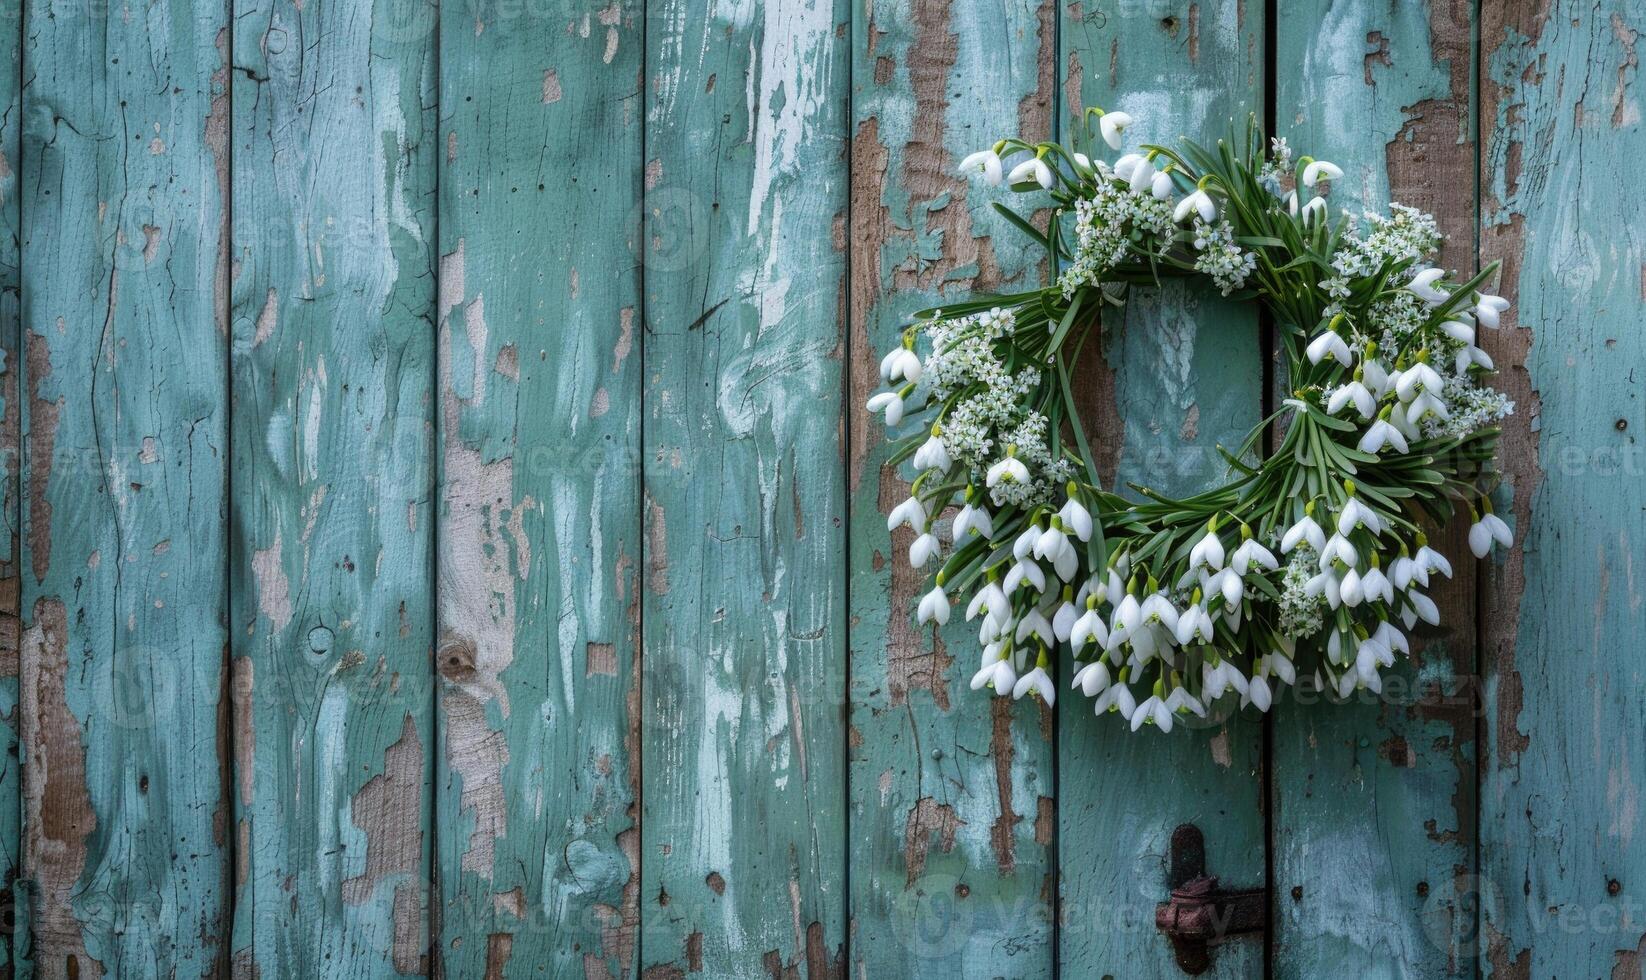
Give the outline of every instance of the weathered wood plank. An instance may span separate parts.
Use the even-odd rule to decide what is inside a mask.
[[[954,168],[966,154],[1009,134],[1044,140],[1052,133],[1056,37],[1054,0],[998,0],[948,5],[927,0],[875,0],[854,14],[852,56],[851,354],[851,704],[852,976],[1049,976],[1053,968],[1051,850],[1054,829],[1051,714],[1040,702],[1014,704],[966,690],[978,655],[975,625],[956,620],[942,631],[915,627],[914,613],[923,577],[907,565],[912,532],[886,533],[885,510],[907,495],[907,481],[885,462],[885,429],[861,407],[880,384],[876,366],[914,312],[950,297],[1040,281],[1042,252],[1010,228],[989,206],[1003,194],[960,177]]]
[[[19,507],[20,431],[19,380],[22,362],[20,255],[20,210],[17,174],[20,156],[22,39],[21,0],[0,1],[0,913],[8,917],[0,936],[0,978],[6,980],[31,968],[19,959],[22,945],[17,927],[22,907],[18,879],[21,872],[22,817],[19,688],[20,511]]]
[[[439,951],[446,976],[631,976],[638,964],[639,840],[634,808],[637,796],[639,505],[640,338],[638,334],[642,12],[639,0],[581,0],[568,4],[451,3],[441,9],[439,408],[441,447],[438,841]]]
[[[1639,166],[1646,149],[1635,53],[1646,16],[1638,3],[1579,4],[1557,1],[1483,5],[1481,75],[1483,129],[1482,258],[1503,260],[1501,288],[1517,304],[1500,332],[1485,334],[1518,410],[1504,433],[1505,488],[1496,496],[1497,511],[1516,527],[1516,547],[1493,556],[1484,610],[1487,750],[1483,760],[1480,900],[1484,969],[1492,977],[1594,976],[1639,977],[1646,958],[1641,896],[1646,887],[1646,847],[1640,814],[1646,717],[1640,644],[1646,613],[1635,565],[1642,549],[1641,366],[1646,360],[1642,269],[1646,266],[1646,234],[1637,218],[1646,202]]]
[[[1424,978],[1473,974],[1473,887],[1476,811],[1475,692],[1475,582],[1462,519],[1436,540],[1459,573],[1432,593],[1442,610],[1442,628],[1419,630],[1413,637],[1414,659],[1386,675],[1381,697],[1365,691],[1351,704],[1335,704],[1313,691],[1287,696],[1276,706],[1272,767],[1275,973],[1280,977],[1310,978],[1337,974]],[[1472,82],[1472,4],[1458,0],[1392,6],[1336,4],[1323,0],[1283,0],[1278,9],[1276,129],[1298,152],[1340,163],[1348,173],[1332,190],[1333,206],[1384,213],[1391,199],[1432,212],[1449,238],[1441,262],[1466,274],[1474,270],[1475,195]]]
[[[435,162],[433,17],[408,32],[403,2],[235,0],[232,110],[233,180],[231,601],[237,874],[233,947],[235,970],[266,976],[377,976],[427,973],[432,747],[432,426]]]
[[[1170,834],[1179,823],[1196,823],[1206,834],[1208,871],[1232,887],[1259,885],[1264,879],[1264,823],[1261,811],[1261,722],[1253,712],[1191,731],[1129,733],[1116,715],[1092,716],[1090,703],[1072,694],[1059,703],[1059,854],[1061,877],[1060,963],[1065,976],[1136,975],[1146,962],[1163,974],[1175,971],[1169,946],[1154,928],[1154,906],[1167,896],[1166,867]],[[1094,407],[1084,414],[1110,486],[1136,482],[1170,493],[1197,491],[1225,473],[1214,446],[1234,445],[1262,415],[1262,360],[1255,312],[1220,300],[1213,291],[1169,282],[1158,290],[1134,290],[1125,313],[1105,325],[1101,360],[1081,367]],[[1065,134],[1081,133],[1085,106],[1128,111],[1136,120],[1127,145],[1170,141],[1183,134],[1212,141],[1263,108],[1263,6],[1244,2],[1197,3],[1172,1],[1120,5],[1066,4],[1062,13]],[[1246,977],[1261,972],[1262,937],[1243,937],[1218,948],[1211,976]]]
[[[783,0],[762,4],[665,0],[648,6],[645,266],[645,523],[642,919],[644,964],[665,976],[698,969],[713,977],[841,976],[846,924],[843,694],[846,669],[842,385],[848,8],[844,0]]]
[[[22,320],[25,333],[23,611],[21,708],[25,764],[25,876],[33,894],[29,930],[35,967],[41,976],[202,975],[226,968],[231,834],[221,721],[227,709],[225,541],[228,86],[226,3],[171,0],[112,11],[67,10],[36,0],[26,10],[23,156]]]

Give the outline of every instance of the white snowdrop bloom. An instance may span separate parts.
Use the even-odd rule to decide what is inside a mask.
[[[1281,544],[1282,553],[1290,553],[1300,542],[1307,542],[1311,548],[1318,553],[1324,549],[1326,540],[1324,532],[1307,512],[1304,517],[1292,525],[1283,536]]]
[[[1404,634],[1387,621],[1382,621],[1372,637],[1387,650],[1389,656],[1385,666],[1392,665],[1394,650],[1410,655],[1410,649],[1408,641]]]
[[[1054,559],[1053,564],[1054,570],[1059,578],[1066,583],[1072,582],[1079,572],[1079,556],[1072,546],[1064,548]]]
[[[1029,483],[1031,478],[1026,465],[1008,450],[1008,454],[990,467],[986,476],[986,486],[992,489],[1002,482]]]
[[[1132,174],[1138,163],[1145,159],[1141,154],[1129,153],[1120,157],[1113,166],[1113,173],[1116,178],[1129,183]]]
[[[1477,294],[1477,299],[1472,311],[1477,320],[1483,325],[1492,329],[1499,328],[1501,314],[1507,311],[1511,305],[1509,301],[1503,297],[1489,294]]]
[[[1375,510],[1351,496],[1345,503],[1339,515],[1337,526],[1338,533],[1346,538],[1357,527],[1365,527],[1375,535],[1382,535],[1382,522]]]
[[[1456,373],[1460,375],[1466,374],[1471,366],[1478,366],[1489,371],[1494,369],[1495,365],[1491,357],[1479,347],[1468,345],[1459,348],[1454,357],[1454,365]]]
[[[1312,597],[1323,597],[1327,600],[1329,608],[1336,610],[1342,603],[1339,580],[1334,570],[1323,571],[1309,579],[1305,586],[1305,595]]]
[[[1108,630],[1096,608],[1089,608],[1075,622],[1070,632],[1069,641],[1072,650],[1078,655],[1087,644],[1095,644],[1101,647],[1105,646],[1109,638]]]
[[[1409,447],[1404,434],[1387,419],[1380,417],[1369,426],[1359,441],[1357,448],[1363,452],[1375,454],[1381,453],[1385,448],[1392,447],[1402,454],[1409,453]]]
[[[1439,572],[1448,578],[1452,577],[1453,573],[1451,564],[1445,556],[1428,545],[1424,536],[1420,535],[1418,541],[1420,547],[1414,558],[1415,564],[1429,572]],[[1423,583],[1427,585],[1426,578]]]
[[[1095,172],[1092,162],[1085,154],[1078,152],[1073,152],[1072,157],[1076,165],[1084,172],[1089,174]]]
[[[1434,394],[1425,390],[1412,400],[1405,410],[1405,417],[1411,425],[1416,426],[1426,417],[1431,416],[1444,420],[1450,417],[1450,412],[1445,403]]]
[[[900,381],[917,382],[921,376],[923,368],[920,358],[913,351],[903,347],[896,347],[881,360],[880,369],[883,380],[890,382]]]
[[[1468,536],[1471,550],[1477,558],[1484,558],[1491,549],[1494,542],[1507,548],[1513,545],[1513,535],[1506,523],[1492,511],[1488,510],[1472,524]]]
[[[1322,160],[1316,160],[1306,164],[1303,170],[1301,180],[1303,186],[1312,188],[1321,180],[1337,180],[1342,178],[1344,173],[1338,166],[1330,162]]]
[[[1334,415],[1338,414],[1343,408],[1352,403],[1363,419],[1371,419],[1376,413],[1377,397],[1360,380],[1356,379],[1334,389],[1328,401],[1328,412]]]
[[[1086,697],[1094,697],[1109,687],[1111,680],[1108,668],[1100,658],[1085,665],[1075,674],[1070,689],[1079,688]]]
[[[1357,676],[1354,672],[1348,671],[1335,678],[1334,685],[1337,696],[1341,699],[1347,699],[1352,696],[1356,688]]]
[[[1220,659],[1217,664],[1207,663],[1203,665],[1203,689],[1207,700],[1216,700],[1232,689],[1244,695],[1249,683],[1244,674],[1229,661]]]
[[[1003,620],[1009,617],[1010,609],[1009,601],[998,584],[993,581],[987,581],[975,595],[967,609],[966,618],[969,621],[975,617],[980,610],[986,609],[998,620]]]
[[[1009,184],[1014,185],[1031,181],[1039,184],[1042,189],[1050,190],[1054,185],[1054,176],[1049,166],[1037,155],[1014,166],[1007,178]]]
[[[1313,339],[1306,348],[1306,355],[1312,364],[1318,365],[1328,356],[1332,357],[1345,367],[1353,367],[1353,354],[1345,341],[1335,331],[1328,329]]]
[[[1473,345],[1475,338],[1475,330],[1471,324],[1455,319],[1449,319],[1442,322],[1439,326],[1440,331],[1453,340],[1466,345]]]
[[[951,529],[953,541],[958,544],[968,531],[987,539],[992,539],[993,535],[992,519],[985,508],[968,503],[963,506],[954,519]]]
[[[1225,549],[1216,532],[1208,529],[1207,533],[1191,549],[1189,565],[1190,570],[1204,567],[1215,571],[1223,568],[1225,561]]]
[[[1357,648],[1355,662],[1355,669],[1358,679],[1369,686],[1378,679],[1377,669],[1381,662],[1384,652],[1380,644],[1370,638],[1361,641]]]
[[[1105,597],[1111,606],[1118,606],[1126,594],[1126,588],[1122,577],[1123,573],[1112,567],[1108,573],[1107,583],[1105,589]]]
[[[999,185],[1002,180],[1002,160],[993,150],[983,150],[972,153],[963,159],[958,169],[963,175],[975,175],[980,174],[992,185]]]
[[[1358,563],[1358,554],[1354,547],[1341,532],[1332,535],[1326,542],[1320,553],[1319,564],[1322,570],[1329,568],[1334,561],[1341,562],[1344,566],[1352,568]]]
[[[1069,497],[1058,514],[1060,520],[1080,541],[1085,542],[1091,539],[1094,528],[1093,518],[1087,509],[1074,497]]]
[[[1426,268],[1419,272],[1406,284],[1405,288],[1429,304],[1436,305],[1445,301],[1450,296],[1444,289],[1435,288],[1445,275],[1444,270],[1436,268]]]
[[[1008,633],[1010,624],[997,618],[992,611],[983,617],[979,629],[978,637],[980,643],[987,647]]]
[[[1254,706],[1261,712],[1267,713],[1272,705],[1272,694],[1266,678],[1262,676],[1256,676],[1251,679],[1249,688],[1242,700],[1242,706],[1249,704]]]
[[[1279,679],[1290,685],[1296,685],[1296,678],[1295,665],[1291,659],[1278,653],[1270,653],[1265,659],[1266,667]]]
[[[1393,587],[1403,591],[1407,589],[1413,581],[1419,581],[1423,585],[1427,586],[1427,572],[1418,566],[1414,560],[1403,553],[1392,564],[1388,577]]]
[[[1058,642],[1067,642],[1071,639],[1074,625],[1078,620],[1080,615],[1073,603],[1065,600],[1057,608],[1051,620],[1052,630]]]
[[[940,555],[941,551],[941,545],[938,538],[928,531],[919,535],[911,545],[909,551],[909,561],[911,566],[917,568],[924,567],[931,559]]]
[[[1146,723],[1154,723],[1163,733],[1169,733],[1173,726],[1173,713],[1166,706],[1163,700],[1158,695],[1152,695],[1137,706],[1131,717],[1131,731],[1136,732]]]
[[[1153,197],[1158,200],[1168,200],[1175,189],[1175,183],[1168,170],[1163,169],[1157,172],[1151,180],[1150,191]]]
[[[1378,566],[1374,565],[1361,577],[1361,586],[1364,597],[1367,601],[1380,600],[1392,604],[1394,600],[1394,591],[1391,583]]]
[[[1366,386],[1376,397],[1380,398],[1389,392],[1393,382],[1388,373],[1377,359],[1369,353],[1362,359],[1361,368],[1363,381]]]
[[[1314,196],[1301,208],[1301,220],[1307,224],[1326,220],[1328,208],[1326,198],[1319,196]]]
[[[905,409],[905,403],[901,393],[894,391],[876,393],[868,401],[866,407],[870,413],[883,412],[886,426],[894,426],[900,423],[904,415]]]
[[[1020,644],[1031,635],[1036,636],[1047,646],[1055,646],[1057,640],[1051,624],[1039,610],[1030,610],[1019,622],[1016,628],[1014,638]]]
[[[913,457],[914,466],[920,470],[935,470],[946,473],[952,466],[952,458],[946,446],[939,435],[934,431],[929,437],[916,451]]]
[[[1445,382],[1441,375],[1425,362],[1419,361],[1402,372],[1395,385],[1395,392],[1402,402],[1411,402],[1421,393],[1428,393],[1438,396],[1444,392]]]
[[[1292,190],[1287,193],[1284,199],[1287,207],[1288,214],[1293,217],[1298,216],[1298,195],[1296,191]]]
[[[1038,537],[1033,546],[1033,552],[1036,558],[1055,561],[1065,550],[1074,550],[1062,528],[1060,519],[1054,518],[1047,529]]]
[[[1140,606],[1140,625],[1147,627],[1157,626],[1170,633],[1176,630],[1180,617],[1178,612],[1166,595],[1156,592],[1145,599]]]
[[[1099,118],[1099,126],[1100,132],[1106,144],[1112,149],[1118,150],[1122,146],[1124,132],[1133,122],[1132,116],[1124,112],[1115,111],[1103,113]]]
[[[1416,620],[1420,620],[1432,626],[1439,625],[1440,618],[1437,606],[1430,598],[1414,590],[1405,593],[1405,598],[1408,604],[1408,611],[1415,615]],[[1408,628],[1415,626],[1415,620],[1405,622]]]
[[[1255,538],[1245,538],[1230,559],[1229,566],[1239,575],[1245,575],[1253,563],[1270,571],[1278,570],[1278,561],[1271,551],[1265,547]]]
[[[1357,570],[1350,568],[1343,574],[1339,588],[1339,592],[1343,606],[1352,608],[1360,604],[1364,597],[1361,578]]]
[[[1200,717],[1204,717],[1206,713],[1205,706],[1184,687],[1180,685],[1169,694],[1163,703],[1168,711],[1174,713],[1190,712]]]
[[[1039,526],[1031,523],[1019,535],[1014,541],[1012,551],[1014,558],[1021,561],[1033,554],[1036,545],[1042,532]]]
[[[1151,159],[1143,156],[1132,169],[1128,183],[1132,193],[1142,195],[1150,192],[1152,188],[1156,170]]]
[[[1230,607],[1237,607],[1243,597],[1244,589],[1244,584],[1240,575],[1231,568],[1226,568],[1209,577],[1206,582],[1205,588],[1210,592],[1220,593],[1224,599],[1226,605]]]
[[[1110,711],[1118,712],[1122,718],[1129,720],[1136,714],[1138,706],[1130,689],[1123,681],[1112,684],[1100,692],[1094,704],[1094,713],[1100,715]]]
[[[935,587],[921,599],[918,609],[918,623],[923,624],[934,621],[941,625],[946,625],[949,620],[951,608],[944,590],[940,587]]]
[[[1193,644],[1208,644],[1212,642],[1215,634],[1215,625],[1204,607],[1197,604],[1192,604],[1180,613],[1174,634],[1179,646],[1187,647]]]
[[[1198,214],[1201,220],[1209,225],[1217,221],[1218,212],[1216,204],[1212,197],[1202,189],[1198,188],[1178,203],[1173,214],[1173,223],[1181,223],[1192,214]]]
[[[1331,664],[1343,665],[1349,663],[1348,649],[1343,642],[1345,635],[1342,631],[1334,629],[1329,635],[1326,645],[1326,655]]]
[[[911,496],[894,507],[887,515],[887,531],[893,531],[905,524],[917,532],[925,532],[929,519],[925,507],[917,497]]]
[[[1129,638],[1133,631],[1137,630],[1141,624],[1141,607],[1136,597],[1128,593],[1117,606],[1111,619],[1107,648],[1111,650],[1116,649]]]
[[[1055,704],[1055,686],[1044,669],[1038,665],[1017,680],[1012,689],[1013,699],[1021,699],[1025,694],[1032,693],[1038,695],[1049,707]]]
[[[1043,572],[1037,563],[1030,561],[1019,561],[1006,575],[1002,590],[1009,596],[1024,582],[1029,583],[1037,592],[1044,593],[1046,589],[1046,580]]]
[[[1004,656],[992,664],[984,666],[973,677],[970,685],[972,690],[978,690],[991,685],[997,694],[1003,695],[1013,691],[1017,680],[1017,675],[1009,656]]]

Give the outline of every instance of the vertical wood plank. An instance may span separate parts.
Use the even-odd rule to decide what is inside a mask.
[[[848,8],[844,0],[779,0],[765,4],[662,0],[648,6],[646,99],[645,356],[644,831],[641,896],[646,970],[665,976],[698,969],[714,977],[842,976],[846,918],[843,693],[846,666],[842,385]]]
[[[1261,811],[1262,725],[1254,712],[1200,725],[1204,730],[1130,733],[1118,715],[1093,716],[1090,702],[1073,695],[1059,702],[1059,852],[1061,875],[1061,968],[1066,976],[1136,975],[1145,963],[1164,974],[1175,970],[1169,945],[1154,927],[1154,905],[1167,897],[1166,873],[1170,834],[1178,824],[1195,823],[1206,833],[1207,869],[1231,887],[1259,886],[1264,880],[1264,819]],[[1106,322],[1101,358],[1080,367],[1094,407],[1084,412],[1108,485],[1143,484],[1167,493],[1194,493],[1225,474],[1215,445],[1235,445],[1262,416],[1262,359],[1255,311],[1220,300],[1213,291],[1170,281],[1158,289],[1135,289],[1125,313]],[[1151,0],[1117,7],[1067,1],[1062,7],[1065,134],[1084,134],[1084,107],[1126,111],[1136,119],[1126,146],[1173,141],[1182,135],[1210,142],[1245,125],[1247,113],[1262,113],[1264,86],[1264,7],[1243,0],[1209,3]],[[1247,978],[1262,971],[1263,941],[1254,935],[1219,946],[1210,975]]]
[[[30,968],[20,960],[19,912],[25,908],[18,879],[21,873],[22,817],[19,687],[20,511],[19,507],[20,433],[19,379],[22,365],[22,337],[20,313],[20,212],[17,171],[20,161],[22,24],[22,0],[0,1],[0,978],[8,979]]]
[[[440,254],[438,423],[440,428],[438,889],[439,953],[446,976],[632,976],[638,966],[639,836],[633,808],[637,797],[639,504],[639,227],[643,10],[638,0],[581,0],[565,4],[449,3],[440,12]]]
[[[1483,5],[1482,124],[1489,129],[1482,160],[1482,259],[1502,259],[1501,291],[1517,303],[1501,331],[1485,333],[1518,411],[1504,431],[1505,486],[1496,498],[1497,512],[1516,527],[1517,545],[1492,557],[1483,618],[1488,679],[1483,773],[1480,902],[1484,971],[1492,977],[1639,976],[1646,961],[1646,847],[1639,814],[1646,721],[1639,642],[1646,620],[1638,574],[1646,493],[1642,483],[1640,366],[1646,359],[1642,271],[1646,264],[1646,234],[1636,216],[1646,204],[1639,168],[1646,151],[1636,53],[1646,14],[1637,3],[1578,4],[1556,1]]]
[[[1413,656],[1385,677],[1382,696],[1363,692],[1348,704],[1329,703],[1319,692],[1289,693],[1276,710],[1273,752],[1275,968],[1278,977],[1308,978],[1343,973],[1420,978],[1473,975],[1476,796],[1475,705],[1476,592],[1465,511],[1436,541],[1458,572],[1451,582],[1440,578],[1432,594],[1442,609],[1442,626],[1413,634]],[[1284,0],[1279,4],[1276,62],[1289,68],[1277,74],[1276,132],[1288,138],[1295,152],[1338,162],[1347,173],[1331,190],[1332,202],[1357,218],[1364,209],[1384,214],[1390,200],[1431,211],[1448,239],[1440,263],[1468,275],[1474,271],[1475,208],[1471,2],[1456,0],[1390,6],[1333,4],[1325,0]]]
[[[887,534],[884,513],[909,492],[906,479],[886,462],[886,431],[862,406],[881,383],[875,367],[915,311],[955,297],[1041,282],[1043,255],[989,206],[1003,195],[955,173],[960,159],[1004,136],[1051,137],[1057,40],[1053,0],[1010,0],[957,4],[915,0],[873,0],[854,15],[852,54],[851,353],[851,491],[852,633],[851,709],[852,976],[1026,977],[1049,975],[1053,969],[1052,864],[1054,793],[1050,712],[1041,702],[1015,704],[966,690],[978,654],[975,626],[958,620],[936,631],[913,623],[923,577],[906,562],[912,533]]]
[[[228,65],[226,4],[209,0],[170,0],[115,10],[34,1],[26,9],[22,277],[25,356],[22,709],[25,756],[25,874],[33,893],[29,926],[35,967],[41,976],[204,975],[225,967],[231,832],[220,724],[227,696],[225,542]]]
[[[353,977],[426,974],[432,766],[432,423],[435,163],[433,15],[398,2],[235,0],[232,110],[233,172],[231,620],[237,879],[233,944],[235,970],[249,975]]]

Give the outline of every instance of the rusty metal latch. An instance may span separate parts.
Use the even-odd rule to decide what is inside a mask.
[[[1168,884],[1171,889],[1169,900],[1156,906],[1156,925],[1172,943],[1180,969],[1191,976],[1206,972],[1211,963],[1210,947],[1233,935],[1264,931],[1268,898],[1266,888],[1220,890],[1218,878],[1205,875],[1205,847],[1202,832],[1193,823],[1176,827],[1172,835]]]

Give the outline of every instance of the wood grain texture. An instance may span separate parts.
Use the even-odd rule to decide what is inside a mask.
[[[28,963],[19,961],[21,942],[16,928],[21,908],[22,784],[19,699],[20,579],[20,422],[19,379],[22,375],[20,200],[17,172],[20,158],[22,58],[21,0],[0,1],[0,980],[28,972]]]
[[[1518,407],[1504,438],[1505,485],[1494,500],[1518,533],[1515,547],[1492,557],[1485,613],[1487,751],[1483,765],[1480,902],[1484,971],[1492,977],[1592,976],[1639,977],[1645,962],[1646,847],[1640,814],[1646,715],[1639,650],[1646,610],[1638,575],[1646,494],[1641,456],[1643,335],[1646,234],[1635,217],[1646,204],[1639,168],[1646,146],[1637,76],[1637,44],[1646,16],[1638,3],[1494,3],[1483,8],[1481,77],[1483,125],[1482,259],[1502,259],[1501,291],[1517,302],[1510,321],[1486,339]]]
[[[1090,701],[1072,694],[1059,703],[1060,968],[1070,976],[1174,975],[1170,947],[1154,927],[1155,904],[1165,899],[1169,839],[1176,825],[1194,822],[1206,833],[1207,869],[1230,887],[1261,886],[1265,872],[1261,722],[1255,712],[1197,724],[1200,730],[1130,733],[1118,715],[1093,716]],[[1102,364],[1095,357],[1081,368],[1092,405],[1083,415],[1112,487],[1138,483],[1168,493],[1193,493],[1225,475],[1215,445],[1234,446],[1262,416],[1262,360],[1256,311],[1223,301],[1211,290],[1170,281],[1158,289],[1136,289],[1123,315],[1109,317],[1102,341]],[[1127,135],[1127,148],[1187,136],[1208,141],[1245,124],[1246,114],[1262,107],[1264,22],[1262,4],[1156,2],[1107,6],[1067,4],[1062,15],[1065,132],[1077,133],[1085,106],[1129,112],[1137,122]],[[1218,948],[1209,976],[1247,977],[1262,971],[1263,937],[1240,937]]]
[[[881,384],[876,367],[915,311],[959,296],[1040,282],[1042,253],[990,208],[1010,196],[955,173],[962,157],[1008,134],[1043,140],[1051,135],[1056,26],[1052,0],[1009,0],[962,4],[876,0],[855,23],[852,43],[851,372],[851,449],[852,671],[851,700],[852,976],[1038,977],[1053,970],[1052,851],[1054,781],[1050,738],[1052,713],[1040,703],[991,699],[966,689],[978,656],[976,628],[958,616],[943,630],[915,626],[914,615],[924,576],[908,566],[909,530],[888,535],[884,513],[909,493],[903,474],[885,464],[886,430],[861,407]]]
[[[699,969],[713,977],[842,976],[846,924],[843,695],[846,666],[842,391],[846,118],[848,4],[831,0],[780,0],[763,4],[665,0],[648,5],[645,266],[645,521],[642,920],[642,961],[649,976]]]
[[[638,1],[562,4],[448,4],[440,13],[440,255],[438,420],[440,428],[439,607],[438,956],[447,977],[632,976],[638,965],[637,688],[640,384],[638,296],[642,22]]]
[[[232,115],[233,179],[231,608],[235,828],[238,849],[233,946],[235,970],[268,976],[360,977],[427,973],[432,760],[432,433],[435,143],[433,30],[402,33],[405,5],[392,2],[238,0],[234,11]]]
[[[1292,693],[1275,708],[1272,770],[1275,975],[1302,978],[1339,974],[1421,978],[1473,975],[1475,814],[1475,581],[1466,539],[1467,519],[1460,519],[1435,541],[1451,559],[1458,576],[1433,590],[1444,626],[1414,634],[1415,659],[1386,676],[1382,696],[1363,691],[1349,704],[1332,703],[1314,691]],[[1471,3],[1447,0],[1390,6],[1287,0],[1278,7],[1277,63],[1294,68],[1277,75],[1276,130],[1298,153],[1339,162],[1348,173],[1331,190],[1332,203],[1357,217],[1363,209],[1383,213],[1391,200],[1433,212],[1447,238],[1441,264],[1472,274],[1475,213]]]
[[[30,950],[38,976],[206,975],[226,967],[231,839],[221,722],[226,706],[226,254],[228,11],[221,1],[168,0],[124,11],[58,10],[42,0],[26,8],[23,155],[22,315],[25,343],[22,691],[25,871],[31,889]]]

